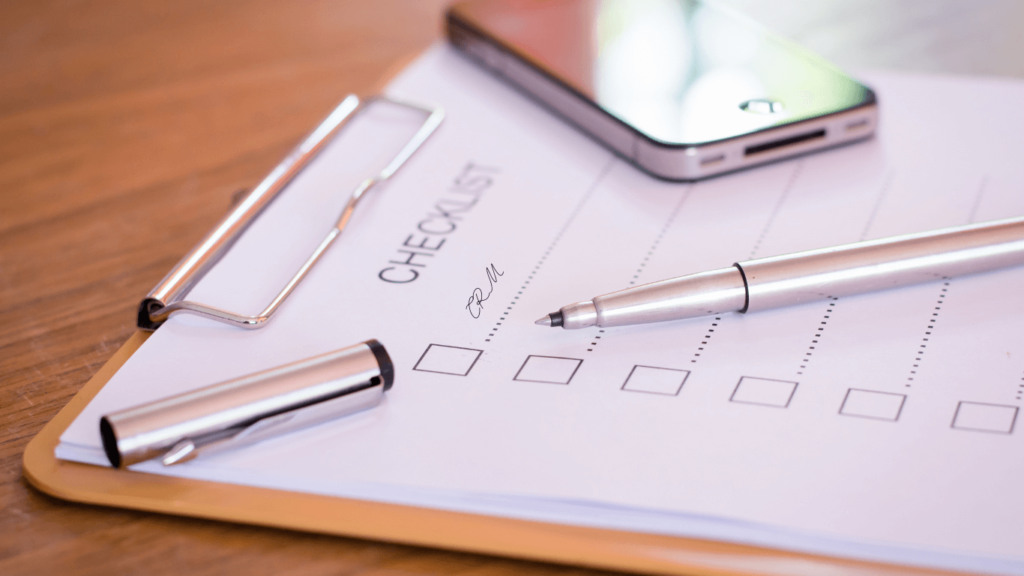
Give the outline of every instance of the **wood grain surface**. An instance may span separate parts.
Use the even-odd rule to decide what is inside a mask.
[[[347,93],[370,94],[421,50],[440,39],[444,0],[300,2],[183,0],[177,2],[6,0],[0,4],[0,574],[341,574],[362,575],[559,573],[595,573],[589,570],[72,504],[49,498],[30,488],[22,477],[21,455],[27,443],[134,331],[134,311],[139,300],[227,209],[234,192],[251,187]],[[910,0],[784,1],[728,0],[730,4],[849,69],[880,67],[915,71],[1024,76],[1024,3],[1008,0],[923,2]]]

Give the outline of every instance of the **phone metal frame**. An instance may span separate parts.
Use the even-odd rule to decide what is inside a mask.
[[[874,134],[878,121],[877,97],[869,87],[864,102],[848,109],[781,126],[769,127],[738,136],[704,143],[671,144],[655,140],[601,108],[597,103],[516,52],[514,47],[508,46],[460,16],[455,5],[449,8],[446,17],[446,29],[450,43],[465,55],[506,80],[622,157],[653,176],[670,181],[694,181],[867,139]]]

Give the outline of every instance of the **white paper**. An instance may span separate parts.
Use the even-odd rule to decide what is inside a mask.
[[[388,184],[372,192],[345,233],[265,328],[250,332],[179,314],[137,351],[62,436],[58,457],[104,465],[96,423],[102,414],[373,338],[384,343],[396,363],[396,383],[380,408],[250,447],[168,468],[149,462],[135,468],[155,473],[557,522],[720,539],[811,552],[980,572],[1024,574],[1024,448],[1019,411],[1024,383],[1024,269],[1020,268],[748,315],[732,314],[656,325],[574,331],[540,328],[532,321],[562,305],[633,285],[771,255],[1024,214],[1024,115],[1024,82],[872,73],[865,78],[879,92],[882,120],[877,139],[696,184],[665,183],[646,176],[443,45],[432,50],[394,81],[390,93],[445,106],[447,117],[435,135]],[[381,165],[415,126],[395,110],[374,110],[328,147],[190,295],[191,299],[251,314],[261,309],[326,233],[354,185]]]

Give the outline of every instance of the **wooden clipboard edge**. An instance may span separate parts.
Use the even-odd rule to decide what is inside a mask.
[[[756,573],[794,576],[826,573],[845,576],[888,575],[937,575],[949,572],[815,556],[720,542],[544,523],[364,501],[146,474],[57,460],[54,451],[64,430],[150,335],[141,331],[135,333],[28,445],[23,457],[24,475],[34,487],[54,497],[77,502],[368,539],[469,552],[633,572],[710,576],[739,575]]]

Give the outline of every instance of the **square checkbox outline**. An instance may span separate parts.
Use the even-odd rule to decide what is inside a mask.
[[[682,389],[691,372],[690,370],[678,369],[663,367],[644,365],[634,365],[620,389],[624,391],[643,393],[667,396],[678,396]],[[679,372],[683,372],[684,375],[675,393],[671,394],[646,390],[627,389],[626,386],[633,375],[637,368],[646,368]]]
[[[413,368],[414,371],[442,374],[464,377],[468,375],[482,355],[483,350],[449,345],[430,343]],[[451,348],[476,352],[478,353],[464,374],[460,374],[451,372],[445,372],[433,370],[422,369],[418,368],[420,364],[427,355],[430,349],[435,346],[446,348]]]
[[[995,434],[1003,434],[1007,435],[1012,434],[1015,427],[1017,418],[1019,414],[1019,407],[1015,406],[980,402],[966,401],[959,401],[950,426],[950,429],[992,433]],[[1014,408],[1014,415],[1011,421],[1009,431],[1005,431],[978,428],[974,428],[955,425],[957,417],[963,404],[969,404],[1000,407],[1003,408]]]
[[[741,376],[729,400],[731,402],[743,404],[771,407],[783,409],[788,408],[799,384],[795,381],[789,381],[759,377],[749,376]],[[793,385],[792,389],[784,405],[770,404],[758,402],[754,402],[734,399],[736,394],[739,390],[745,377],[753,379],[787,383]]]
[[[896,422],[902,413],[907,397],[905,394],[900,394],[896,393],[854,388],[849,388],[839,409],[838,414],[844,416],[854,417],[892,422]],[[849,413],[844,413],[843,410],[850,395],[854,391],[865,392],[898,396],[902,397],[899,408],[894,418],[887,418]]]
[[[520,368],[513,379],[513,381],[527,382],[544,383],[562,385],[568,385],[578,371],[584,359],[563,357],[557,357],[542,355],[531,355],[533,354],[527,356]],[[566,382],[559,382],[539,380],[533,380],[519,379],[519,375],[526,366],[530,359],[534,357],[565,360],[573,360],[577,362],[576,366]]]

